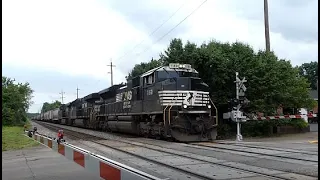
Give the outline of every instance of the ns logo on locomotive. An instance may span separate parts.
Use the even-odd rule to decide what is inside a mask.
[[[208,87],[198,76],[198,72],[187,64],[169,64],[169,66],[161,66],[153,69],[141,75],[128,80],[126,84],[120,84],[112,86],[99,92],[90,94],[82,98],[77,99],[67,104],[63,104],[60,108],[42,113],[34,118],[34,120],[44,121],[99,130],[115,132],[127,133],[149,137],[172,139],[183,142],[198,141],[206,141],[216,139],[217,133],[217,123],[216,110],[212,109],[213,103],[209,96]]]

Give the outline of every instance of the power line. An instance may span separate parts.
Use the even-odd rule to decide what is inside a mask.
[[[166,23],[180,10],[187,2],[188,1],[184,1],[184,2],[171,16],[160,25],[147,36],[150,37],[152,35],[158,30]],[[117,59],[119,60],[126,56],[132,52],[134,50],[146,40],[145,38],[144,40],[143,40],[132,49],[119,58]]]
[[[161,37],[154,43],[149,47],[148,47],[143,51],[141,53],[137,54],[137,57],[146,52],[155,44],[161,40],[170,33],[182,23],[187,19],[194,13],[206,2],[208,1],[206,0],[205,0],[196,8],[188,15],[177,24],[171,29]]]

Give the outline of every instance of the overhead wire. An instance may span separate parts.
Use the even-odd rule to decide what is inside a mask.
[[[181,24],[187,19],[201,7],[204,3],[208,1],[209,0],[204,0],[202,3],[189,14],[177,24],[166,33],[158,39],[157,39],[155,43],[154,43],[150,46],[145,49],[145,50],[141,52],[136,55],[138,57],[142,54],[146,52],[152,47],[153,47],[153,45],[160,41],[166,36],[170,33]]]
[[[165,24],[177,14],[184,5],[185,7],[185,4],[189,1],[184,1],[184,3],[167,19],[155,29],[147,36],[149,37],[155,33],[157,31]],[[129,51],[119,58],[117,59],[119,60],[123,58],[129,54],[133,51],[145,41],[147,39],[143,39],[142,41],[135,46],[134,47],[134,48]]]
[[[162,36],[158,39],[157,38],[156,42],[152,43],[152,45],[148,47],[141,52],[137,54],[136,53],[136,57],[138,57],[142,54],[146,52],[155,44],[160,41],[166,36],[169,34],[175,29],[192,15],[204,4],[209,0],[205,0],[190,13],[177,24]],[[170,17],[161,24],[147,36],[149,37],[155,33],[158,30],[174,16],[186,3],[188,1],[185,1]],[[129,54],[145,41],[145,39],[144,39],[132,49],[119,58],[116,59],[119,60],[123,58]]]

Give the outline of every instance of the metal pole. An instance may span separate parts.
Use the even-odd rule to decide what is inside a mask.
[[[113,86],[113,69],[112,60],[111,62],[111,67],[110,65],[111,69],[111,86]]]
[[[110,62],[111,60],[110,65],[106,65],[111,67],[109,68],[111,68],[109,73],[111,74],[111,86],[113,86],[113,67],[114,67],[116,66],[112,64],[112,60],[111,58]]]
[[[77,89],[77,100],[78,98],[78,92],[80,89],[79,90],[78,85],[76,91]]]
[[[61,94],[61,100],[62,100],[61,104],[63,104],[63,102],[64,96],[62,96],[66,93],[65,92],[64,93],[62,89],[61,93],[58,94]]]
[[[240,123],[238,117],[238,116],[240,109],[240,105],[237,105],[237,109],[236,114],[237,114],[236,118],[237,126],[237,132],[236,141],[242,141],[242,136],[240,130]],[[236,98],[239,102],[239,84],[240,82],[238,80],[238,72],[236,72]]]
[[[266,0],[264,0],[264,18],[265,30],[265,34],[266,48],[266,52],[270,52],[270,42],[269,27],[268,12],[268,1]]]

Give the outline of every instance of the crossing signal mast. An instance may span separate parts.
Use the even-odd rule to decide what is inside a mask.
[[[238,78],[239,73],[237,71],[236,74],[236,81],[234,81],[236,84],[236,98],[231,100],[230,104],[231,104],[232,107],[231,112],[231,119],[237,123],[237,132],[236,141],[242,141],[242,137],[240,127],[240,122],[245,122],[247,117],[242,114],[244,113],[240,111],[240,109],[243,105],[247,105],[250,101],[245,97],[245,93],[247,89],[245,85],[243,84],[248,81],[244,78],[242,80]]]

